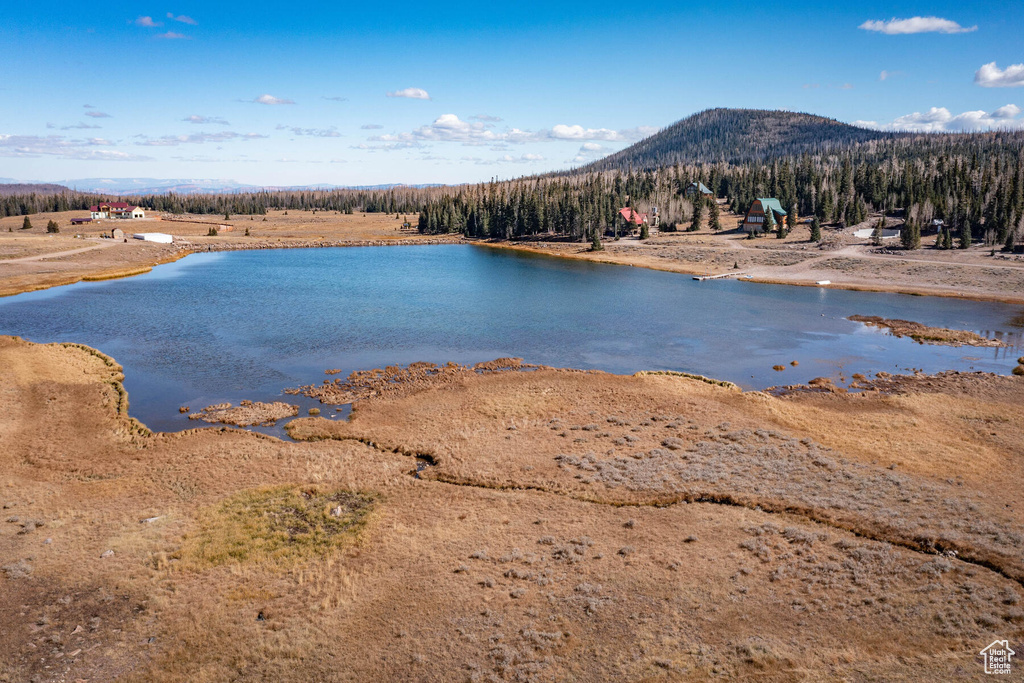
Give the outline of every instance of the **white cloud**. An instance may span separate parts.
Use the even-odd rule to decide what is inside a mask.
[[[995,110],[991,115],[992,118],[997,120],[1008,119],[1014,119],[1017,115],[1021,113],[1022,109],[1014,104],[1008,104]]]
[[[74,160],[113,161],[147,161],[153,158],[112,150],[98,150],[93,148],[98,147],[113,146],[111,142],[100,138],[84,139],[69,139],[62,136],[33,136],[0,134],[0,157],[28,157],[51,156]]]
[[[175,16],[172,12],[168,12],[166,15],[168,19],[178,22],[190,25],[197,25],[196,21],[190,17],[185,15],[181,15]]]
[[[149,16],[141,16],[136,19],[134,23],[138,26],[143,27],[149,27],[149,28],[162,26],[162,22],[156,22]]]
[[[103,127],[82,122],[77,124],[72,125],[60,126],[60,130],[94,129],[99,129]],[[55,129],[59,127],[54,124],[47,123],[46,126],[47,129]]]
[[[230,131],[224,131],[215,133],[198,133],[186,135],[167,135],[155,138],[143,135],[134,136],[142,141],[135,144],[142,146],[153,146],[160,147],[177,146],[181,144],[202,144],[208,142],[218,143],[237,140],[247,141],[247,140],[268,138],[268,136],[255,133],[248,133],[242,134]]]
[[[378,130],[383,128],[383,126],[378,124],[365,124],[361,126],[361,129],[366,130]]]
[[[267,105],[289,105],[294,104],[294,101],[275,97],[269,94],[263,94],[254,99],[252,102]]]
[[[194,124],[207,124],[230,125],[227,121],[219,117],[210,117],[198,115],[191,115],[182,120]]]
[[[1015,105],[1007,104],[990,113],[980,110],[965,112],[955,115],[943,107],[932,107],[926,112],[918,112],[898,117],[890,123],[879,124],[875,121],[853,121],[852,125],[887,131],[924,132],[934,133],[951,132],[977,132],[993,130],[1024,130],[1024,120],[1016,117],[1023,111]]]
[[[902,71],[894,71],[882,70],[879,75],[878,81],[885,81],[904,76],[907,75]]]
[[[878,32],[888,35],[898,35],[936,32],[940,33],[949,34],[972,32],[977,30],[978,26],[963,27],[954,21],[937,17],[931,16],[929,17],[913,17],[905,19],[899,19],[893,18],[888,21],[880,21],[872,20],[866,21],[857,28],[864,30]]]
[[[323,96],[322,99],[330,101],[343,102],[347,101],[347,98],[339,96]]]
[[[171,31],[169,31],[158,35],[157,38],[163,39],[174,40],[183,39],[188,40],[192,39],[190,37],[183,34]]]
[[[289,130],[294,134],[300,136],[307,136],[328,138],[329,137],[341,137],[342,135],[333,127],[326,129],[319,129],[295,127],[290,127],[282,125],[277,125],[276,130]]]
[[[407,132],[377,136],[370,139],[382,142],[460,142],[466,145],[484,145],[506,143],[524,143],[548,141],[585,141],[590,140],[613,141],[635,141],[654,133],[658,130],[649,126],[618,131],[604,128],[585,128],[579,125],[558,124],[549,129],[534,132],[513,128],[503,132],[496,131],[490,126],[481,122],[462,121],[456,114],[443,114],[432,123]]]
[[[581,146],[576,154],[568,163],[583,163],[593,161],[603,157],[612,151],[612,150],[596,142],[584,142]]]
[[[99,111],[87,111],[84,115],[94,118],[113,118],[109,114]]]
[[[484,114],[479,114],[469,117],[471,119],[484,122],[498,122],[503,121],[501,117]]]
[[[424,147],[421,143],[414,141],[401,141],[399,142],[387,142],[383,144],[372,145],[364,143],[350,146],[353,149],[368,151],[372,152],[379,151],[393,151]]]
[[[975,83],[983,87],[1019,87],[1024,86],[1024,63],[1007,66],[1005,70],[1000,70],[997,66],[995,61],[981,66],[975,74]]]
[[[409,87],[404,89],[386,93],[386,97],[408,98],[426,100],[432,99],[425,89]]]

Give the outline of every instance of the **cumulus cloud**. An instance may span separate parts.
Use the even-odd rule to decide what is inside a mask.
[[[186,24],[191,25],[197,25],[196,21],[190,17],[185,15],[181,15],[175,16],[172,12],[168,12],[166,15],[167,18],[177,22]]]
[[[583,141],[590,140],[613,141],[635,141],[654,133],[657,129],[649,127],[641,127],[619,131],[603,128],[588,128],[578,125],[557,124],[550,129],[533,132],[514,128],[501,132],[482,122],[463,121],[456,114],[443,114],[432,123],[407,132],[377,136],[370,139],[382,142],[460,142],[467,145],[484,145],[506,143],[523,143],[547,141]]]
[[[603,157],[612,151],[612,150],[596,142],[584,142],[581,146],[575,156],[568,163],[582,163],[592,161]]]
[[[361,129],[366,130],[378,130],[383,128],[383,126],[378,124],[365,124],[361,126]]]
[[[94,118],[112,118],[111,115],[104,112],[98,111],[87,111],[84,115]]]
[[[252,102],[267,105],[290,105],[295,103],[289,99],[278,98],[268,94],[264,94],[255,98]]]
[[[157,38],[163,39],[174,40],[184,39],[187,40],[192,38],[183,34],[171,31],[166,32],[158,35]]]
[[[503,121],[501,117],[484,114],[479,114],[469,117],[471,119],[484,122],[498,122]]]
[[[885,131],[924,132],[932,133],[955,132],[980,132],[994,130],[1024,130],[1024,119],[1017,118],[1022,110],[1014,104],[1007,104],[990,113],[980,110],[965,112],[955,115],[943,107],[932,107],[926,112],[917,112],[899,117],[889,123],[879,123],[875,121],[853,121],[853,125]]]
[[[386,97],[399,98],[405,98],[427,100],[432,99],[425,89],[411,87],[386,93]]]
[[[136,19],[134,23],[138,26],[143,27],[149,27],[149,28],[162,26],[162,22],[155,22],[152,17],[148,16],[141,16]]]
[[[267,138],[268,136],[255,133],[247,133],[243,134],[231,131],[224,131],[215,133],[207,133],[203,132],[186,135],[167,135],[154,138],[143,135],[134,136],[142,141],[135,143],[141,146],[166,147],[184,144],[201,144],[209,142],[218,143],[239,140],[243,141]]]
[[[995,61],[984,65],[975,72],[975,83],[983,87],[1024,87],[1024,63],[1011,65],[1001,71],[997,66]]]
[[[868,20],[861,24],[858,28],[869,31],[878,32],[888,35],[899,35],[937,32],[938,33],[953,34],[977,31],[978,26],[964,27],[954,21],[933,16],[925,17],[918,17],[903,19],[893,18],[887,21]]]
[[[81,139],[69,139],[60,135],[45,136],[7,135],[0,133],[0,157],[25,157],[56,156],[64,159],[102,161],[149,161],[151,157],[125,153],[116,150],[96,149],[94,148],[112,146],[111,142],[101,138]]]
[[[194,124],[207,124],[230,125],[225,119],[218,117],[210,117],[198,115],[191,115],[182,120]]]
[[[334,127],[327,129],[321,129],[294,127],[290,127],[282,125],[277,125],[276,130],[287,130],[298,136],[307,136],[327,138],[332,137],[343,137]]]

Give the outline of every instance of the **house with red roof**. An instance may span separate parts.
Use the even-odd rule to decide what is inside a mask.
[[[630,207],[626,207],[619,210],[621,217],[629,223],[638,226],[648,222],[648,213],[641,213],[637,212]]]
[[[90,207],[91,217],[94,220],[106,218],[133,219],[140,219],[145,218],[144,210],[140,207],[123,202],[104,202]]]

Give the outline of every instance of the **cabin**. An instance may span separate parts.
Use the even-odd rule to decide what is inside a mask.
[[[106,202],[90,207],[91,217],[93,220],[118,218],[119,219],[141,219],[145,218],[145,211],[140,207],[131,205],[124,202]]]
[[[697,181],[690,183],[684,190],[684,195],[691,198],[696,196],[713,197],[713,192],[701,182]]]
[[[774,198],[757,198],[752,203],[739,226],[741,230],[747,232],[765,232],[767,211],[771,211],[773,221],[775,226],[782,225],[787,226],[787,213],[782,207],[778,199]]]
[[[630,207],[624,207],[617,212],[626,222],[630,224],[631,230],[634,226],[638,227],[644,224],[649,224],[649,218],[647,213],[641,213],[636,211]]]

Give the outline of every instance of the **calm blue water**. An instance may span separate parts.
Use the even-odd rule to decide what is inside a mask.
[[[689,276],[632,268],[572,261],[462,245],[253,251],[192,255],[134,278],[96,283],[83,283],[0,299],[0,334],[15,334],[36,342],[76,341],[112,354],[124,367],[132,414],[154,429],[173,430],[197,425],[177,413],[182,404],[197,408],[220,401],[267,400],[280,396],[283,388],[323,381],[325,368],[348,371],[419,361],[468,363],[515,355],[534,363],[626,373],[647,369],[681,370],[729,380],[748,388],[803,382],[815,377],[881,371],[971,369],[1008,373],[1022,353],[1022,331],[1009,322],[1024,311],[1021,307],[958,300],[757,284],[729,280],[694,282]],[[926,347],[844,319],[851,314],[878,315],[1000,336],[1014,346],[1009,349]],[[776,363],[788,366],[784,373],[771,370]]]

